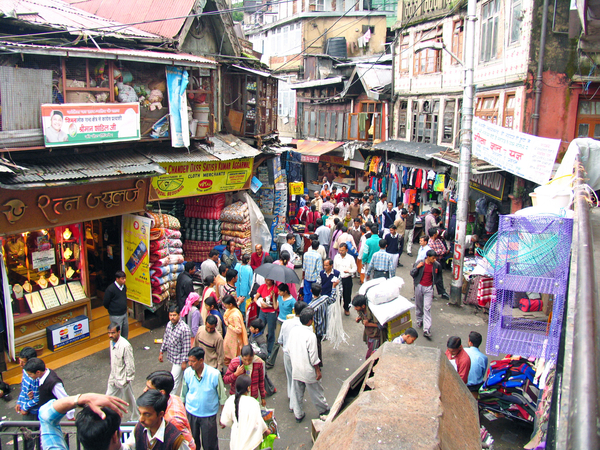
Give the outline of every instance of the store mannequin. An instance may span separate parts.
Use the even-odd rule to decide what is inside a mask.
[[[28,293],[31,293],[33,289],[31,284],[30,283],[28,279],[23,285],[23,289]]]
[[[54,274],[52,274],[49,278],[48,280],[52,286],[56,286],[58,285],[60,281],[58,277]]]
[[[48,287],[48,280],[46,279],[44,274],[42,274],[38,280],[37,283],[40,287],[42,289],[44,289]]]
[[[14,285],[13,286],[13,293],[15,294],[15,298],[18,299],[24,298],[23,297],[24,295],[23,288],[20,284],[16,284]]]

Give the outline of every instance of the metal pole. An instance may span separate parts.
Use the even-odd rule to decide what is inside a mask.
[[[472,135],[473,112],[474,106],[474,65],[475,41],[476,0],[468,0],[466,31],[465,56],[465,80],[462,109],[460,157],[458,180],[457,222],[453,260],[453,277],[450,294],[450,304],[460,307],[462,290],[464,253],[469,204],[469,185],[471,161]]]
[[[534,136],[538,136],[539,126],[540,112],[543,78],[543,69],[545,56],[545,52],[547,29],[548,16],[549,0],[544,0],[543,6],[541,31],[539,52],[537,74],[534,91],[535,97],[535,103],[534,112],[532,115],[532,133]]]

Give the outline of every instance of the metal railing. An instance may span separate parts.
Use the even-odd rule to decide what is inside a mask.
[[[40,443],[40,421],[0,421],[0,450],[25,450],[29,449],[42,450]],[[74,421],[62,421],[60,425],[65,436],[65,440],[68,450],[82,450],[78,439]],[[124,443],[134,428],[137,422],[123,422],[121,425],[121,442]],[[26,441],[33,441],[33,443],[28,445]]]

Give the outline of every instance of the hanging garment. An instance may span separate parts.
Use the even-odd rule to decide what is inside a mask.
[[[358,117],[359,123],[359,132],[361,133],[365,132],[366,128],[367,113],[359,113],[359,119]]]
[[[445,188],[445,174],[437,174],[435,178],[433,190],[437,192],[443,192]]]

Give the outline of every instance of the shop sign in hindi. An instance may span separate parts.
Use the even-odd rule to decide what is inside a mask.
[[[253,159],[248,157],[243,159],[224,161],[165,163],[160,164],[167,172],[167,174],[152,178],[150,196],[151,200],[196,196],[224,192],[242,190],[252,175]]]
[[[148,306],[152,306],[152,298],[149,268],[149,253],[151,221],[149,218],[136,215],[127,214],[122,216],[122,262],[126,276],[127,297],[131,300]]]
[[[498,126],[474,117],[473,124],[473,155],[517,176],[534,182],[538,184],[544,184],[549,180],[561,141],[557,139],[541,138]]]
[[[42,112],[42,125],[46,147],[68,146],[90,144],[107,143],[136,140],[140,140],[140,103],[72,103],[70,104],[45,104],[41,106]]]

